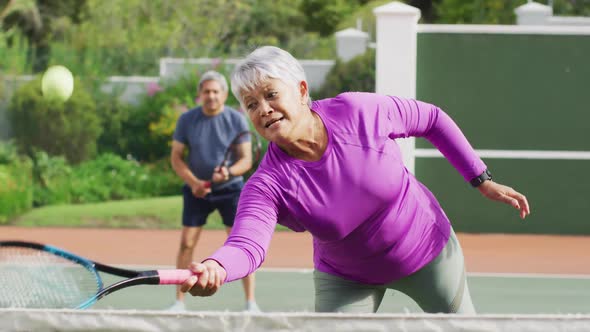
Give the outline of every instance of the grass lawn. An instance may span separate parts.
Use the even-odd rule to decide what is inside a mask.
[[[17,226],[34,226],[49,227],[53,226],[68,227],[92,227],[137,228],[179,229],[181,224],[182,196],[171,196],[155,198],[134,200],[114,201],[99,203],[72,205],[65,205],[47,206],[34,209],[12,220],[9,224]],[[216,211],[210,216],[206,227],[210,229],[224,229],[219,215]]]
[[[181,229],[182,196],[171,196],[146,199],[134,200],[113,201],[101,203],[70,205],[61,205],[47,206],[34,209],[12,220],[8,224],[16,226],[43,227],[88,227],[123,228],[170,229]],[[209,216],[205,229],[225,229],[217,210]],[[286,228],[279,225],[276,230],[286,230]]]

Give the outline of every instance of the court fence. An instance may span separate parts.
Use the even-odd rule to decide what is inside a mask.
[[[581,175],[590,165],[590,141],[586,127],[588,119],[586,90],[590,84],[590,68],[587,55],[590,51],[590,26],[520,25],[418,25],[419,9],[397,2],[376,8],[377,23],[376,92],[423,100],[439,106],[454,119],[493,174],[496,181],[509,185],[526,194],[532,208],[532,214],[526,222],[520,222],[517,211],[488,202],[472,189],[433,146],[425,140],[406,139],[400,141],[406,166],[436,194],[457,231],[491,233],[563,234],[590,234],[584,216],[590,213],[586,198],[590,196],[590,181]]]

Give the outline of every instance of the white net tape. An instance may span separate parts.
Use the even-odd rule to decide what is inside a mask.
[[[78,310],[4,309],[0,309],[0,331],[190,331],[206,332],[211,331],[468,331],[472,332],[507,331],[539,332],[554,331],[590,331],[590,315],[584,314],[552,315],[480,315],[474,316],[418,314],[413,315],[397,314],[364,314],[360,315],[342,314],[290,313],[265,313],[259,314],[220,312],[190,312],[181,314],[162,311]]]

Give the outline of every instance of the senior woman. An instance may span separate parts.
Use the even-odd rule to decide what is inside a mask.
[[[231,78],[232,91],[246,111],[257,131],[270,142],[266,155],[242,191],[233,229],[224,245],[202,263],[192,263],[190,269],[196,274],[183,284],[182,290],[196,296],[212,296],[224,283],[240,279],[255,271],[263,263],[276,223],[281,224],[297,232],[309,231],[313,238],[314,259],[315,311],[320,312],[376,312],[387,289],[395,289],[408,295],[426,312],[475,313],[465,278],[464,257],[449,220],[433,194],[405,168],[396,139],[413,136],[426,138],[436,146],[462,176],[488,198],[505,203],[519,210],[522,219],[530,213],[526,197],[511,188],[492,181],[491,174],[451,118],[436,106],[415,100],[369,93],[350,92],[328,99],[312,101],[303,69],[296,59],[286,51],[275,47],[266,46],[257,49],[236,66]]]

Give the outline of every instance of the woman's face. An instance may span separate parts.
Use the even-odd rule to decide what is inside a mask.
[[[307,83],[302,80],[297,89],[279,79],[268,79],[251,91],[247,91],[242,94],[244,107],[254,126],[258,133],[268,140],[280,144],[284,144],[292,142],[299,138],[297,135],[299,126],[301,125],[301,119],[306,113],[304,111],[307,106]]]

